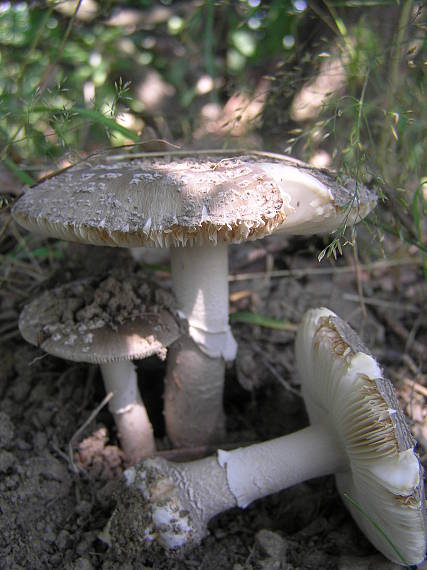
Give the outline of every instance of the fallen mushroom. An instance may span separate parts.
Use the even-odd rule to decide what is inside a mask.
[[[180,338],[169,350],[165,391],[165,417],[168,434],[174,444],[180,446],[203,444],[221,440],[224,429],[223,392],[225,361],[234,359],[237,348],[228,324],[228,267],[227,244],[262,238],[275,232],[298,235],[332,232],[343,224],[353,224],[366,216],[376,203],[376,196],[366,188],[349,179],[339,181],[336,175],[284,156],[258,153],[240,155],[207,153],[151,155],[134,159],[115,157],[109,162],[85,161],[28,190],[13,208],[14,218],[27,229],[67,240],[122,247],[170,247],[173,289],[179,306],[189,325],[189,336]]]
[[[44,293],[26,306],[20,315],[19,326],[22,336],[29,342],[58,357],[73,361],[99,364],[107,393],[114,392],[108,405],[114,417],[122,447],[128,464],[132,464],[154,453],[155,445],[152,427],[138,389],[136,369],[132,361],[156,355],[163,360],[166,356],[166,348],[180,336],[180,330],[173,313],[176,306],[171,295],[148,281],[145,275],[139,273],[125,277],[117,272],[106,278],[97,277],[73,282]]]
[[[415,564],[424,559],[426,547],[425,533],[423,471],[414,449],[415,441],[410,433],[390,382],[382,377],[382,370],[349,326],[327,308],[308,310],[299,328],[296,343],[297,368],[302,382],[302,391],[312,425],[295,433],[266,442],[228,452],[219,450],[215,456],[187,463],[172,463],[160,458],[146,460],[125,472],[127,486],[123,503],[119,503],[105,534],[115,544],[130,540],[144,550],[158,544],[171,550],[197,545],[207,533],[207,523],[216,514],[235,506],[244,508],[257,499],[312,478],[334,473],[338,489],[356,522],[369,539],[386,557],[399,564]]]

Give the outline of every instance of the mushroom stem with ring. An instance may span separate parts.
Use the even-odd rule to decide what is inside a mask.
[[[135,365],[129,360],[105,363],[100,366],[106,392],[112,392],[113,396],[109,404],[109,408],[114,418],[122,448],[129,463],[134,464],[142,458],[152,455],[155,451],[155,444],[152,426],[149,419],[138,388]]]
[[[179,248],[171,248],[171,261],[173,289],[182,313],[188,322],[190,338],[182,338],[169,348],[165,392],[165,416],[168,434],[175,446],[195,445],[221,441],[224,434],[223,394],[225,361],[234,359],[237,347],[228,323],[228,261],[226,244],[219,244]]]

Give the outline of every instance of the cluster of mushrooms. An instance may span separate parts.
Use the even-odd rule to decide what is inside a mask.
[[[422,468],[414,451],[415,445],[391,386],[381,369],[349,325],[325,308],[308,311],[299,328],[296,344],[297,367],[308,412],[312,426],[294,434],[230,452],[219,450],[214,456],[188,463],[174,463],[158,458],[148,458],[156,453],[153,432],[139,392],[133,360],[155,355],[167,359],[164,399],[164,412],[168,437],[175,447],[222,442],[226,430],[222,404],[225,363],[234,359],[238,350],[228,323],[228,244],[258,239],[277,232],[289,235],[329,234],[344,224],[353,224],[364,218],[376,204],[376,196],[364,186],[287,157],[262,153],[212,153],[169,153],[86,160],[29,189],[13,208],[14,219],[29,230],[69,241],[120,247],[169,247],[171,259],[172,294],[150,281],[143,272],[114,274],[71,283],[45,293],[24,308],[19,325],[24,338],[48,352],[66,359],[100,364],[106,390],[114,392],[110,406],[130,469],[126,470],[127,494],[112,516],[105,535],[114,544],[130,533],[143,550],[157,544],[171,551],[197,545],[207,533],[207,522],[215,515],[233,506],[247,507],[253,500],[314,477],[334,473],[337,485],[358,525],[385,556],[399,564],[415,564],[424,558],[426,548]]]

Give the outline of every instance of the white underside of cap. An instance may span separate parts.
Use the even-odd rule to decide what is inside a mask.
[[[423,515],[422,471],[417,457],[412,447],[400,450],[400,441],[394,426],[397,410],[378,388],[377,381],[383,378],[382,370],[374,358],[365,352],[357,339],[337,323],[335,315],[329,310],[323,308],[307,311],[297,335],[296,349],[298,369],[302,379],[302,389],[310,419],[315,422],[327,416],[346,452],[350,469],[338,471],[336,475],[337,485],[346,505],[359,525],[377,548],[394,562],[416,564],[425,556],[425,525]]]
[[[411,448],[407,450],[399,453],[394,457],[387,457],[377,461],[371,466],[369,470],[372,477],[376,483],[386,488],[392,493],[403,496],[407,496],[411,495],[420,482],[420,474],[419,461]]]
[[[288,216],[285,222],[277,231],[283,233],[298,235],[311,235],[317,233],[328,233],[337,229],[341,223],[342,215],[337,212],[331,191],[321,182],[309,173],[294,166],[288,166],[283,164],[267,163],[269,164],[260,163],[259,165],[269,176],[273,178],[279,187],[284,203],[284,209]]]

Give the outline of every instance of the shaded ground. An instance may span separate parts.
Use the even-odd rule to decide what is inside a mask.
[[[309,569],[371,570],[397,568],[377,554],[352,521],[336,491],[332,477],[313,481],[260,501],[243,511],[235,509],[212,520],[210,535],[197,550],[171,561],[156,551],[135,561],[131,551],[118,553],[108,548],[99,537],[112,511],[123,465],[111,416],[104,407],[88,425],[84,424],[104,396],[101,379],[96,367],[71,364],[46,355],[24,342],[17,331],[17,317],[23,305],[37,292],[92,271],[102,271],[128,256],[124,251],[61,244],[51,247],[36,238],[21,243],[23,254],[11,256],[13,237],[3,243],[0,309],[0,568],[9,570],[57,568],[73,570],[188,569],[272,570]],[[421,370],[427,334],[425,315],[426,286],[417,257],[395,251],[387,261],[359,267],[359,277],[365,296],[365,318],[358,295],[351,250],[334,266],[314,261],[322,242],[308,246],[305,240],[289,242],[281,238],[231,248],[231,274],[240,276],[231,282],[231,311],[247,310],[297,324],[306,308],[324,304],[352,323],[385,366],[386,374],[394,381],[414,431],[423,446],[419,448],[425,462],[427,446],[426,379]],[[228,423],[228,440],[222,444],[232,446],[278,436],[307,424],[293,367],[293,332],[235,322],[232,327],[240,346],[238,362],[228,372],[225,400]],[[169,451],[160,409],[164,363],[151,359],[139,365],[142,389],[154,424],[159,448],[168,458],[187,459],[212,450]],[[273,272],[243,280],[242,273],[265,272],[266,268],[286,271],[279,277]],[[156,271],[155,277],[167,284],[169,274]],[[38,257],[28,252],[44,247],[46,255]],[[291,269],[298,270],[297,278],[285,273]],[[360,252],[369,245],[362,240],[359,244]]]

